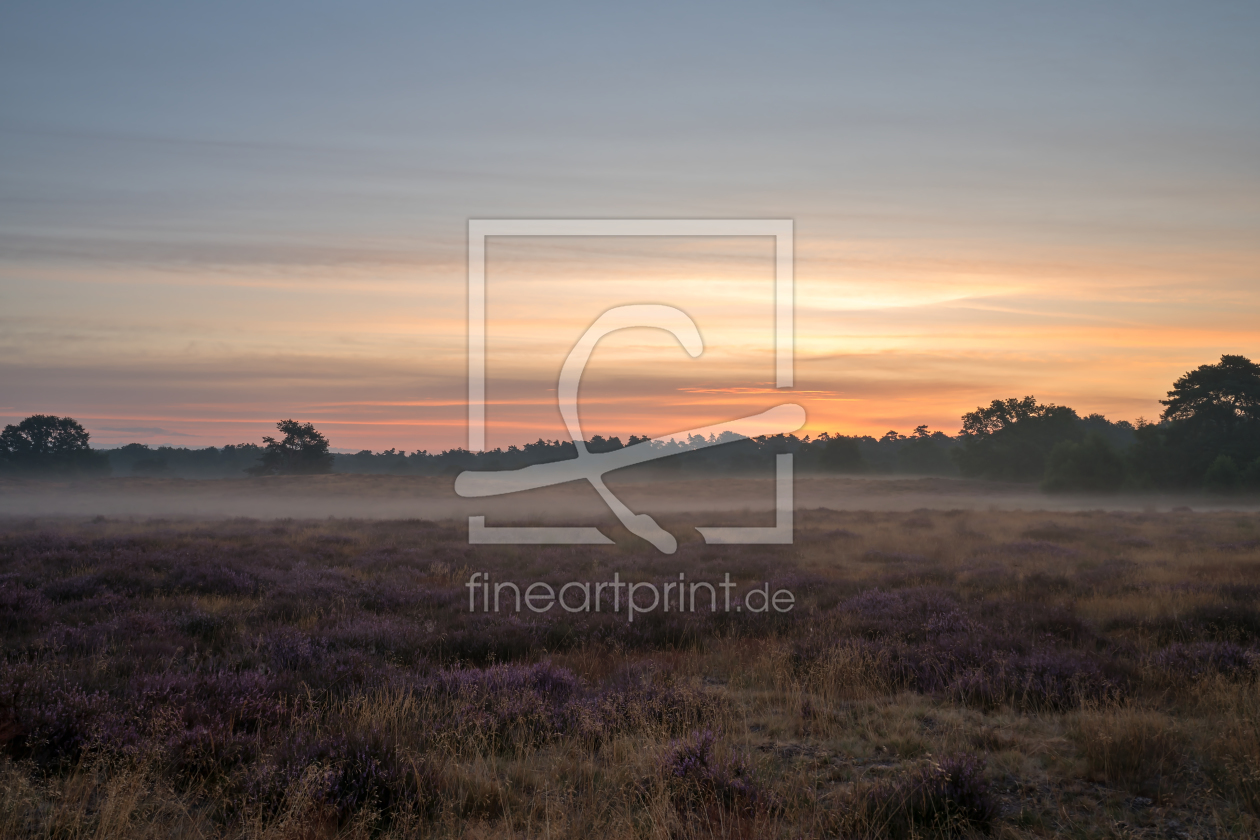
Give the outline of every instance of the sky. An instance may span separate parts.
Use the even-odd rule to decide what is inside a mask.
[[[100,447],[136,442],[193,446],[259,441],[282,418],[314,422],[338,449],[446,449],[466,444],[467,220],[526,218],[756,218],[795,222],[795,387],[773,387],[773,240],[762,238],[492,238],[487,255],[487,445],[565,437],[554,390],[567,350],[604,309],[633,302],[679,306],[700,328],[706,352],[693,360],[664,332],[628,329],[602,341],[583,377],[581,412],[587,433],[664,435],[797,402],[808,411],[807,433],[905,434],[921,423],[954,434],[962,413],[998,398],[1026,395],[1118,419],[1158,418],[1161,398],[1180,374],[1229,352],[1260,359],[1260,8],[1255,2],[652,3],[55,3],[15,1],[0,5],[0,424],[38,413],[75,416]]]

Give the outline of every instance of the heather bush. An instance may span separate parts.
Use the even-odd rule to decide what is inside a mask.
[[[160,751],[183,763],[182,749],[204,750],[203,740],[217,738],[227,753],[237,749],[229,744],[238,735],[253,735],[282,725],[292,717],[296,702],[277,694],[264,676],[246,673],[186,674],[171,673],[139,675],[117,687],[113,693],[101,690],[88,692],[69,678],[66,673],[47,664],[7,663],[0,672],[0,708],[8,722],[7,750],[15,757],[32,759],[38,766],[56,770],[74,764],[87,752],[106,752],[117,755]],[[194,766],[203,759],[189,759]]]
[[[258,586],[258,580],[246,572],[223,565],[189,563],[174,566],[166,575],[161,585],[164,591],[173,592],[185,591],[205,595],[251,595],[256,593]]]
[[[579,681],[570,671],[544,663],[530,666],[500,665],[482,669],[452,669],[443,671],[428,680],[420,689],[422,695],[435,701],[444,714],[435,726],[460,734],[461,740],[482,739],[493,748],[514,748],[520,744],[533,745],[559,735],[574,732],[583,726],[582,704],[574,702],[580,691]]]
[[[234,628],[231,618],[223,615],[207,613],[195,607],[186,611],[182,611],[176,615],[174,623],[177,630],[186,637],[205,644],[211,644],[228,636]]]
[[[869,590],[841,604],[868,645],[866,657],[884,672],[888,684],[917,691],[942,694],[964,703],[991,709],[1006,703],[1022,708],[1063,709],[1085,702],[1117,698],[1124,693],[1126,680],[1120,669],[1106,669],[1095,652],[1075,648],[1095,637],[1078,618],[1055,607],[1030,608],[1017,602],[986,602],[981,611],[936,588],[915,588],[896,591]],[[799,660],[812,656],[800,648],[794,655]]]
[[[659,770],[674,806],[681,812],[713,819],[715,809],[746,817],[752,817],[769,809],[770,797],[758,787],[748,763],[732,757],[720,758],[715,754],[715,734],[710,730],[691,732],[688,737],[672,742]]]
[[[107,696],[101,692],[90,692],[61,675],[48,674],[20,665],[7,667],[0,675],[0,714],[4,718],[5,750],[15,758],[31,760],[38,767],[59,770],[67,769],[80,759],[85,751],[110,737],[110,707]]]
[[[455,733],[462,742],[483,743],[490,749],[515,749],[562,737],[576,737],[594,745],[614,734],[647,727],[670,733],[705,722],[716,711],[717,703],[702,693],[679,685],[663,685],[630,677],[601,688],[588,687],[570,671],[544,662],[532,665],[502,665],[485,668],[461,668],[441,671],[421,684],[419,694],[445,713],[434,729]]]
[[[1194,794],[1234,822],[1217,825],[1218,836],[1248,836],[1256,800],[1258,643],[1255,520],[1239,514],[859,514],[813,511],[795,546],[723,548],[684,540],[674,558],[621,547],[469,548],[463,530],[417,522],[149,523],[11,523],[0,534],[0,779],[10,803],[0,821],[15,836],[84,836],[108,825],[127,835],[179,811],[205,836],[537,836],[937,836],[1013,826],[995,814],[998,794],[986,787],[982,758],[954,753],[965,745],[1001,752],[1002,790],[1024,790],[1019,753],[1041,756],[1037,791],[1071,809],[1077,779],[1161,796],[1161,808],[1182,807]],[[628,623],[606,600],[600,613],[469,612],[465,582],[473,566],[500,581],[598,579],[611,569],[646,580],[739,578],[793,591],[798,602],[790,614],[653,612]],[[1036,818],[1060,831],[1057,812],[1044,807]],[[757,750],[759,771],[753,775],[741,750]],[[930,753],[956,757],[921,764]]]
[[[839,608],[851,615],[858,633],[868,638],[894,639],[909,642],[919,641],[927,637],[928,622],[947,620],[963,621],[962,607],[956,596],[942,589],[920,587],[888,591],[871,589],[841,603]]]
[[[14,580],[6,580],[0,584],[0,633],[23,633],[42,627],[53,614],[52,606],[43,593],[29,589]]]
[[[1193,610],[1186,618],[1186,623],[1194,633],[1211,640],[1233,642],[1237,643],[1260,642],[1260,609],[1235,602],[1236,603],[1204,605]]]
[[[315,734],[299,730],[291,737],[279,742],[246,770],[244,786],[244,800],[274,814],[282,809],[288,797],[297,789],[329,810],[339,823],[362,808],[370,806],[387,815],[394,809],[424,807],[424,797],[432,795],[434,786],[426,767],[400,759],[397,748],[378,732],[354,732],[347,734]]]
[[[962,703],[991,709],[1007,703],[1022,709],[1063,710],[1087,704],[1113,701],[1125,696],[1125,686],[1118,678],[1108,677],[1097,662],[1075,651],[1042,650],[1028,655],[994,660],[959,674],[950,681],[944,692]]]
[[[1229,642],[1201,642],[1189,644],[1175,643],[1157,652],[1152,659],[1153,663],[1176,680],[1198,680],[1208,676],[1218,674],[1234,679],[1253,678],[1260,670],[1260,652],[1246,649]]]
[[[269,633],[262,639],[260,652],[270,667],[275,670],[306,670],[320,665],[327,653],[327,644],[321,639],[313,639],[310,635],[289,627],[282,627]]]

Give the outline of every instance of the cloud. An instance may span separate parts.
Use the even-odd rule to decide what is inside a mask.
[[[128,426],[96,426],[97,431],[108,432],[118,432],[135,434],[156,435],[163,435],[179,437],[192,437],[194,436],[180,432],[158,427]]]

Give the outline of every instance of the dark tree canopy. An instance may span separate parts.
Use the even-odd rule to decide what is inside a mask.
[[[0,435],[0,443],[8,452],[27,454],[59,454],[89,449],[89,433],[73,418],[48,415],[33,415],[15,425],[7,425]]]
[[[1096,432],[1090,432],[1081,443],[1065,440],[1056,444],[1047,457],[1046,474],[1041,487],[1048,492],[1064,492],[1079,491],[1099,493],[1118,491],[1125,480],[1125,466],[1123,458],[1102,435]]]
[[[283,474],[302,475],[332,473],[334,458],[329,451],[329,441],[309,423],[302,423],[289,419],[277,423],[277,429],[285,436],[279,440],[267,435],[263,438],[264,448],[260,465],[246,471],[254,475],[279,475]]]
[[[139,443],[132,443],[106,451],[115,475],[149,475],[204,479],[237,477],[245,470],[259,463],[264,450],[258,443],[246,443],[199,449],[165,446],[152,447]]]
[[[1241,355],[1222,355],[1219,364],[1201,366],[1185,374],[1174,383],[1173,390],[1168,392],[1169,399],[1160,401],[1166,407],[1162,415],[1165,420],[1187,420],[1206,417],[1220,421],[1241,420],[1260,421],[1260,366]]]
[[[957,467],[949,456],[950,445],[954,442],[942,432],[929,432],[927,425],[919,425],[911,435],[901,439],[897,457],[898,471],[906,473],[942,475],[953,473]]]
[[[1034,396],[1027,396],[1022,399],[1009,398],[1005,400],[994,400],[988,408],[978,407],[975,411],[963,414],[961,435],[965,437],[988,435],[1009,427],[1025,419],[1044,416],[1059,406],[1038,404]]]
[[[826,471],[841,472],[861,472],[867,469],[856,438],[844,436],[830,436],[824,432],[815,444],[819,451],[817,458],[819,466]]]
[[[1200,366],[1179,378],[1164,401],[1163,423],[1139,429],[1138,443],[1131,456],[1132,471],[1142,486],[1185,488],[1204,486],[1224,491],[1240,486],[1260,490],[1253,476],[1260,475],[1260,366],[1241,355],[1222,355],[1220,363]]]
[[[995,400],[962,416],[960,434],[952,437],[921,424],[908,435],[891,430],[879,437],[820,434],[814,438],[783,434],[745,439],[729,432],[708,439],[654,440],[644,436],[594,436],[585,443],[590,452],[603,453],[641,444],[653,449],[658,458],[642,468],[667,474],[762,474],[774,468],[776,455],[791,453],[799,473],[863,473],[965,476],[1016,482],[1040,482],[1047,491],[1111,492],[1121,488],[1260,492],[1260,366],[1241,355],[1222,355],[1220,361],[1190,370],[1173,383],[1159,424],[1114,422],[1097,413],[1082,417],[1067,406],[1040,403],[1032,396]],[[0,433],[0,469],[9,474],[108,472],[111,464],[117,474],[207,478],[239,476],[242,470],[254,475],[349,473],[384,473],[447,476],[470,470],[508,470],[575,458],[578,450],[571,441],[544,441],[481,452],[454,449],[437,453],[390,450],[333,456],[327,439],[310,424],[288,419],[275,424],[281,435],[264,437],[262,443],[193,450],[132,444],[102,453],[89,448],[87,431],[72,419],[36,414]]]
[[[96,472],[108,470],[108,461],[92,450],[89,444],[89,433],[73,418],[48,415],[33,415],[14,425],[7,425],[0,434],[0,461],[8,470],[24,472]]]
[[[967,476],[1008,481],[1033,481],[1041,479],[1045,473],[1046,457],[1055,445],[1063,441],[1079,441],[1084,435],[1078,415],[1072,408],[1050,404],[1039,404],[1032,395],[1020,399],[994,400],[987,408],[981,407],[962,416],[961,446],[953,451],[961,473]]]

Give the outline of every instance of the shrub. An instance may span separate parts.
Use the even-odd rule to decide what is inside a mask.
[[[1189,644],[1175,643],[1160,651],[1153,658],[1154,664],[1174,677],[1187,680],[1197,680],[1206,676],[1218,674],[1237,679],[1252,675],[1256,672],[1257,660],[1245,649],[1230,642],[1202,642]]]
[[[505,665],[445,670],[420,684],[420,694],[444,710],[440,721],[434,722],[434,730],[454,733],[466,744],[506,750],[568,736],[584,738],[597,743],[614,734],[652,725],[675,733],[702,722],[715,711],[715,703],[696,691],[681,686],[646,683],[632,677],[594,691],[586,687],[571,671],[545,663],[530,665]]]
[[[43,594],[36,590],[31,590],[14,581],[6,581],[0,585],[0,631],[9,632],[19,632],[38,629],[45,625],[52,613],[51,606]]]
[[[971,754],[961,754],[934,761],[894,781],[881,784],[867,790],[855,809],[867,829],[882,837],[907,838],[919,836],[922,828],[949,835],[962,834],[971,829],[987,830],[997,813],[997,806],[984,775],[985,761]]]
[[[1220,641],[1244,642],[1260,640],[1260,610],[1238,603],[1229,604],[1209,604],[1198,607],[1191,611],[1185,622],[1191,629],[1209,639]]]
[[[711,730],[692,732],[689,737],[673,742],[661,766],[660,771],[675,807],[682,812],[707,814],[715,808],[745,816],[752,816],[764,811],[768,804],[768,798],[757,785],[747,764],[735,758],[720,759],[714,754],[715,736]]]
[[[1083,703],[1117,699],[1124,694],[1122,685],[1107,676],[1096,662],[1078,653],[1067,651],[1045,650],[1022,656],[993,660],[959,675],[947,686],[946,693],[961,702],[985,708],[994,708],[1006,703],[1022,709],[1063,710],[1079,706]]]
[[[279,744],[278,749],[250,769],[245,791],[247,799],[273,813],[279,810],[290,795],[298,788],[317,803],[330,809],[337,820],[343,820],[365,806],[373,806],[385,813],[407,803],[418,804],[424,787],[423,768],[399,761],[393,748],[376,732],[318,735],[299,731]]]

